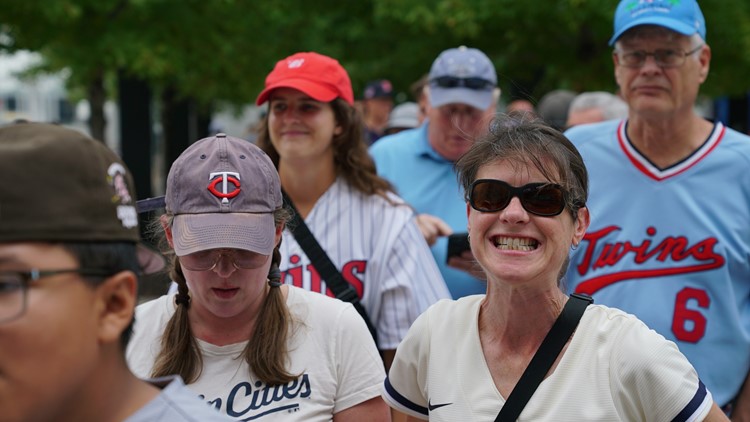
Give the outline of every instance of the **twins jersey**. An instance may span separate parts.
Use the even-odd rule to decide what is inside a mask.
[[[711,395],[700,381],[694,369],[673,343],[666,340],[633,316],[601,305],[589,305],[586,310],[572,339],[554,371],[542,381],[519,416],[518,421],[695,421],[704,419],[713,404]],[[478,324],[479,311],[485,295],[475,295],[452,301],[441,301],[419,317],[399,347],[383,388],[383,398],[395,409],[418,418],[433,421],[493,421],[505,403],[505,399],[497,389],[487,365],[480,340]]]
[[[395,205],[378,195],[366,195],[351,186],[340,176],[329,189],[321,196],[305,219],[305,223],[345,280],[354,287],[377,332],[380,350],[394,350],[416,317],[439,299],[451,297],[436,265],[430,250],[414,220],[414,212],[395,195],[390,196]],[[333,295],[289,230],[284,230],[280,251],[282,258],[280,269],[286,283],[312,291]]]
[[[597,303],[619,308],[635,315],[650,327],[677,344],[693,365],[721,407],[737,395],[750,367],[750,138],[717,123],[708,139],[689,157],[666,169],[657,168],[632,145],[625,132],[627,122],[611,121],[571,128],[566,134],[577,146],[588,168],[590,184],[589,203],[591,224],[581,244],[573,251],[567,277],[568,290],[591,294]]]
[[[382,361],[365,324],[352,305],[289,286],[286,304],[294,322],[288,342],[289,357],[287,370],[293,374],[299,374],[298,378],[285,385],[269,386],[257,379],[244,359],[239,358],[248,342],[218,346],[197,339],[203,363],[201,377],[187,386],[213,408],[238,420],[267,422],[274,421],[327,422],[332,420],[333,415],[378,396],[385,373]],[[133,373],[140,377],[148,377],[161,347],[161,337],[167,323],[175,311],[174,295],[166,295],[137,307],[134,335],[127,349],[127,361]]]

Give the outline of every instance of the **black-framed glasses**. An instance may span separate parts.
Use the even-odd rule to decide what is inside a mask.
[[[503,181],[494,179],[480,179],[473,182],[470,188],[469,202],[473,209],[483,212],[497,212],[506,208],[513,197],[518,197],[523,208],[530,213],[540,216],[557,216],[564,210],[567,200],[567,193],[563,187],[557,184],[549,183],[530,183],[516,188]]]
[[[244,250],[234,249],[213,249],[209,250],[201,251],[179,257],[180,263],[183,268],[193,271],[209,271],[215,269],[222,256],[226,256],[231,259],[233,266],[237,269],[254,269],[259,267],[265,263],[268,256],[257,253]]]
[[[690,51],[685,51],[681,49],[657,49],[652,52],[647,52],[642,50],[628,51],[615,50],[614,53],[617,58],[620,65],[631,68],[638,68],[644,65],[649,56],[653,56],[655,63],[659,66],[665,68],[681,67],[685,62],[687,57],[699,51],[704,46],[702,44]]]
[[[44,277],[72,273],[76,273],[85,276],[92,276],[105,277],[113,274],[109,271],[98,269],[77,268],[73,269],[47,270],[31,269],[27,271],[0,271],[0,323],[8,322],[16,319],[20,317],[24,314],[27,307],[27,292],[31,283],[39,280]]]
[[[484,90],[492,88],[496,85],[492,82],[485,79],[476,77],[462,78],[450,76],[442,76],[430,80],[430,83],[435,86],[442,88],[452,88],[463,87],[474,90]]]

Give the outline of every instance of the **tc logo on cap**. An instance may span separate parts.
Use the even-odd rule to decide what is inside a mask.
[[[214,196],[221,198],[223,204],[229,203],[229,198],[233,198],[239,194],[241,190],[240,175],[236,172],[221,171],[223,172],[213,172],[209,174],[209,178],[210,182],[207,188]],[[233,185],[233,190],[229,192],[230,184]],[[221,184],[220,191],[216,186]]]

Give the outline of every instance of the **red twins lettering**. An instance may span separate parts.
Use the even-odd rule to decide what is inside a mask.
[[[604,243],[598,256],[593,256],[600,241],[611,233],[621,229],[616,226],[609,226],[600,230],[588,233],[584,238],[587,244],[583,260],[577,267],[578,274],[585,275],[589,270],[604,268],[615,265],[621,260],[631,256],[634,263],[644,267],[648,262],[657,261],[662,262],[671,261],[676,264],[667,268],[641,269],[629,270],[617,273],[612,273],[586,280],[577,286],[576,291],[591,294],[605,287],[618,282],[631,279],[666,276],[710,270],[722,266],[725,262],[724,257],[715,252],[714,248],[718,242],[716,238],[710,237],[691,245],[686,237],[666,237],[659,243],[653,246],[651,240],[645,239],[638,244],[629,241],[609,243]],[[677,265],[689,257],[701,263],[690,265]],[[657,233],[655,227],[648,227],[647,236],[653,236]]]
[[[304,266],[298,265],[301,260],[300,255],[292,255],[289,260],[291,264],[298,264],[282,272],[282,280],[286,280],[287,275],[291,277],[292,284],[297,287],[304,288],[304,281],[305,273],[309,274],[310,286],[308,290],[326,294],[331,297],[336,297],[328,287],[323,292],[322,279],[311,263]],[[344,264],[341,269],[342,276],[346,282],[353,286],[358,296],[363,298],[364,284],[363,280],[367,267],[367,261],[363,260],[353,260]]]

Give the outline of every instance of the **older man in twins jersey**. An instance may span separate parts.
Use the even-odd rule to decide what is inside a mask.
[[[628,119],[575,127],[566,133],[582,153],[589,171],[591,225],[582,243],[573,251],[567,277],[568,290],[592,294],[597,303],[618,307],[637,316],[652,328],[674,342],[689,359],[716,400],[736,421],[750,414],[750,387],[747,376],[750,365],[750,170],[750,138],[717,123],[707,121],[694,112],[693,106],[700,87],[708,75],[711,51],[705,40],[705,21],[696,0],[668,1],[622,0],[616,12],[614,35],[611,40],[616,80],[629,107]]]

